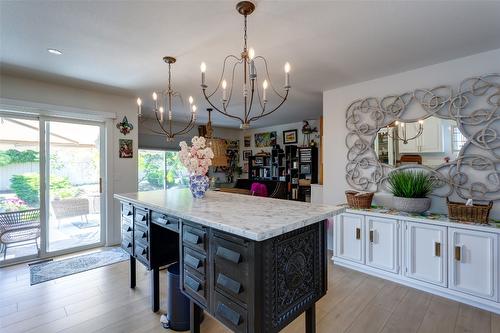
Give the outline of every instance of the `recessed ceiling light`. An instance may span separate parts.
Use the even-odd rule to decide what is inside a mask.
[[[62,52],[59,50],[51,48],[47,49],[48,52],[55,55],[62,55]]]

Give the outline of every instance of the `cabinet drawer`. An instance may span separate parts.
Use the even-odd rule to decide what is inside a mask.
[[[151,222],[174,231],[178,233],[179,227],[179,219],[175,217],[160,213],[156,212],[151,212]]]
[[[191,273],[195,272],[199,275],[204,279],[206,275],[206,256],[202,254],[187,247],[183,247],[183,268]]]
[[[248,303],[248,289],[251,289],[249,285],[250,277],[250,259],[248,246],[237,244],[214,235],[211,247],[214,263],[214,285],[216,290],[220,291],[241,303],[245,308]]]
[[[206,229],[202,227],[203,228],[194,227],[190,225],[183,224],[182,236],[183,244],[197,250],[201,251],[205,253],[206,251]]]
[[[148,228],[141,224],[136,224],[135,226],[134,235],[134,239],[136,242],[140,242],[146,244],[146,246],[149,242],[149,235]]]
[[[122,235],[124,236],[133,237],[133,225],[130,220],[130,222],[124,219],[122,219]]]
[[[235,332],[239,332],[246,333],[248,330],[247,315],[247,311],[221,294],[215,291],[214,296],[215,297],[214,304],[214,312],[215,318],[221,321],[222,323]]]
[[[196,275],[190,274],[188,270],[184,270],[183,287],[185,293],[189,296],[193,298],[200,303],[205,307],[207,306],[208,302],[208,290],[206,280],[195,276]]]
[[[147,266],[149,266],[149,250],[148,246],[144,246],[144,244],[141,244],[136,242],[135,245],[134,249],[134,253],[137,259]]]
[[[126,203],[122,203],[122,205],[121,212],[123,217],[132,217],[133,213],[133,206],[130,204]]]
[[[148,213],[146,210],[138,209],[136,207],[134,218],[135,225],[140,224],[147,227],[148,225]]]
[[[130,254],[132,255],[133,253],[133,242],[132,237],[125,235],[123,235],[122,238],[121,246],[123,250],[124,250]]]

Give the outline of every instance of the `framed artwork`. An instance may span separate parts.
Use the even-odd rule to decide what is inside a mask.
[[[277,132],[273,131],[271,132],[255,133],[254,136],[255,142],[255,146],[258,147],[270,147],[276,144],[276,133]]]
[[[249,158],[252,154],[252,150],[244,150],[243,153],[243,159],[244,161],[248,161]]]
[[[229,149],[234,150],[238,150],[239,148],[239,140],[226,140],[227,146],[226,148]]]
[[[247,148],[251,146],[251,136],[249,135],[245,135],[244,138],[244,147]]]
[[[293,129],[291,130],[287,130],[283,131],[283,144],[296,144],[298,141],[298,133],[297,129]]]
[[[248,162],[244,162],[243,165],[243,173],[248,173],[249,169],[249,165]]]
[[[129,139],[119,139],[119,158],[133,158],[133,140]]]

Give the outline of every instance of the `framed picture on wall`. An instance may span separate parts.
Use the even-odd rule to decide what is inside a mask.
[[[251,146],[251,136],[249,135],[245,135],[244,138],[244,147],[247,148]]]
[[[243,173],[248,173],[249,169],[249,165],[248,162],[244,162],[243,164],[243,168],[241,169],[243,169]]]
[[[283,131],[283,144],[297,144],[298,140],[297,135],[298,137],[298,133],[297,129],[290,129],[292,130],[287,130]]]
[[[276,140],[276,133],[277,132],[273,131],[271,132],[255,133],[254,136],[255,143],[255,147],[271,147],[277,143]]]
[[[249,158],[252,154],[252,150],[243,150],[243,159],[244,161],[248,161]]]
[[[133,141],[129,139],[119,139],[119,158],[133,158]]]

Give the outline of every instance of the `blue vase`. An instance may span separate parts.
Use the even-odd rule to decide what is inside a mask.
[[[190,176],[190,189],[192,194],[194,198],[202,198],[206,195],[205,194],[209,187],[209,178],[205,175],[193,175],[195,176]]]

